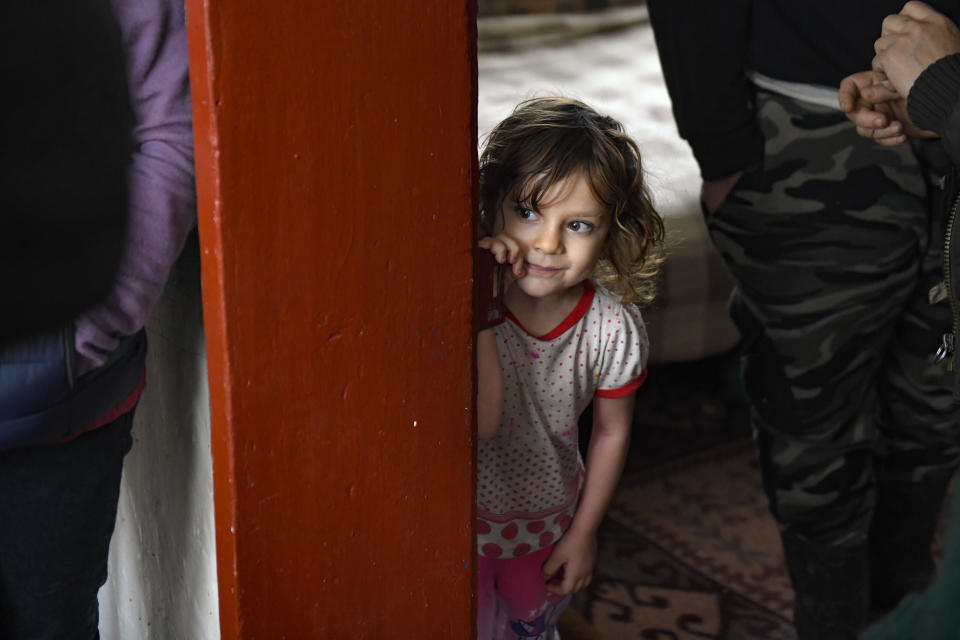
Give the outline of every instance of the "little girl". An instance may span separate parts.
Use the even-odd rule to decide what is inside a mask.
[[[649,343],[639,311],[629,302],[650,300],[663,237],[663,225],[644,189],[638,149],[619,123],[572,99],[549,97],[523,102],[491,132],[480,160],[481,220],[495,232],[478,243],[504,265],[508,283],[504,296],[507,321],[480,334],[478,341],[478,421],[481,440],[478,455],[478,640],[556,637],[555,622],[572,594],[589,584],[596,560],[596,532],[622,470],[629,443],[635,390],[644,382]],[[593,430],[585,467],[578,452],[578,417],[593,400]]]

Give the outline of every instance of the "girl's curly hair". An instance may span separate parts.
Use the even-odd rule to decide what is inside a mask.
[[[585,177],[599,201],[609,208],[612,221],[600,262],[594,272],[594,278],[627,302],[648,304],[654,297],[657,271],[663,260],[664,225],[646,190],[638,147],[615,119],[600,114],[580,101],[562,97],[540,97],[524,101],[490,132],[480,159],[480,216],[485,232],[491,233],[506,197],[521,193],[534,209],[551,187],[571,175],[579,173]]]

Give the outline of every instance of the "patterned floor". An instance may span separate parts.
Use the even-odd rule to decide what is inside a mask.
[[[737,359],[731,354],[692,363],[652,367],[649,382],[639,392],[633,441],[626,471],[600,533],[598,567],[591,588],[576,597],[570,618],[577,622],[563,640],[644,639],[791,640],[795,637],[791,622],[792,594],[783,563],[777,531],[766,506],[743,402],[736,379]],[[589,437],[589,423],[583,425],[585,440]]]
[[[795,638],[790,618],[792,594],[783,563],[777,532],[766,506],[754,460],[751,441],[743,439],[667,465],[631,475],[621,485],[600,537],[601,556],[595,581],[576,606],[601,636],[610,640],[644,638],[751,640],[789,640]]]
[[[633,440],[626,470],[600,532],[598,565],[591,587],[577,596],[560,632],[564,640],[795,640],[791,619],[792,591],[788,581],[777,530],[767,508],[743,402],[736,379],[736,357],[731,354],[692,363],[652,367],[648,383],[639,391]],[[944,527],[932,548],[938,557]],[[582,428],[588,439],[589,423]]]

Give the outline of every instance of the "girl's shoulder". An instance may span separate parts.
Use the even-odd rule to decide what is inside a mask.
[[[635,304],[623,302],[620,297],[610,291],[601,285],[594,283],[595,292],[591,311],[595,311],[603,315],[615,314],[627,315],[635,319],[639,323],[643,324],[642,315],[639,309]]]
[[[598,285],[591,314],[590,325],[598,330],[589,332],[605,364],[601,366],[601,376],[605,366],[610,366],[611,375],[623,372],[631,381],[645,368],[649,353],[649,338],[644,321],[638,307],[630,303],[625,303],[616,295]],[[604,378],[601,388],[620,388],[611,385],[613,379]],[[625,381],[616,378],[618,385]]]
[[[594,300],[588,315],[592,316],[590,323],[596,323],[602,330],[599,337],[607,339],[614,339],[621,340],[631,336],[633,340],[646,345],[649,340],[644,320],[638,307],[631,303],[625,303],[616,295],[599,285],[595,285],[596,289]]]

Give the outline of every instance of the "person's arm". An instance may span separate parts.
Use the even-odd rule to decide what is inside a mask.
[[[496,335],[493,329],[487,329],[478,333],[477,342],[478,393],[477,403],[478,433],[479,439],[489,439],[495,435],[500,426],[502,414],[504,392],[503,387],[503,376],[496,344]]]
[[[627,396],[616,398],[595,397],[594,402],[594,423],[586,461],[586,476],[582,495],[570,527],[563,535],[543,567],[543,576],[548,579],[547,587],[553,594],[566,595],[577,592],[590,584],[595,566],[597,553],[596,534],[621,475],[629,447],[635,395],[632,391]],[[562,567],[562,576],[555,577]]]
[[[161,294],[171,268],[182,250],[187,235],[195,224],[195,202],[192,125],[184,6],[182,0],[146,0],[135,2],[112,0],[121,31],[126,55],[126,70],[134,118],[134,148],[128,175],[129,194],[127,238],[116,279],[104,302],[90,309],[75,320],[75,343],[81,372],[102,364],[123,336],[135,333],[143,327],[151,307]]]
[[[746,69],[751,7],[751,0],[732,0],[724,2],[703,2],[696,0],[647,0],[648,7],[663,71],[680,135],[690,143],[704,180],[704,198],[708,205],[721,202],[743,170],[762,161],[763,137],[751,107],[752,89],[745,74]]]
[[[922,72],[913,85],[907,101],[907,109],[911,118],[916,124],[937,133],[941,138],[941,143],[956,166],[960,166],[960,53],[956,53],[944,57],[930,65]]]

